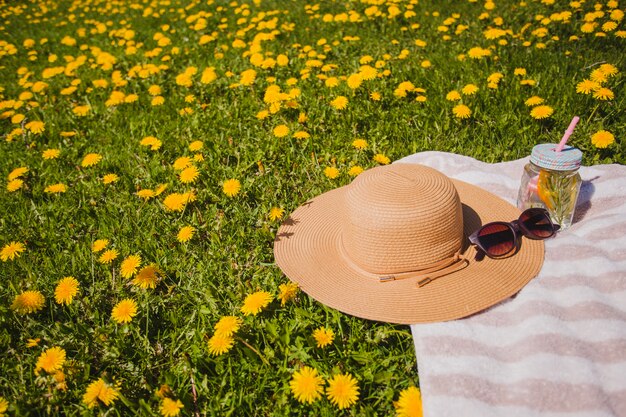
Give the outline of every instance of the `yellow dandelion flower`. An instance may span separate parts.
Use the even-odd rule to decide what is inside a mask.
[[[382,97],[380,93],[375,91],[370,93],[370,99],[374,101],[380,101]]]
[[[120,395],[118,390],[114,387],[108,384],[101,378],[88,385],[88,386],[82,400],[85,405],[89,408],[93,408],[98,404],[98,400],[102,402],[106,406],[108,406],[114,402]]]
[[[298,114],[298,123],[303,124],[307,122],[308,121],[308,117],[306,113],[302,112]]]
[[[124,299],[116,304],[113,308],[111,315],[112,319],[119,323],[127,323],[131,321],[133,317],[137,315],[137,306],[136,302],[132,299]]]
[[[172,193],[165,197],[163,203],[167,211],[182,211],[185,207],[187,200],[184,194],[178,193]]]
[[[610,131],[601,130],[591,135],[591,141],[593,145],[597,148],[606,148],[613,143],[615,140],[614,136]]]
[[[141,257],[138,255],[130,255],[121,262],[120,268],[120,272],[123,278],[131,278],[136,272],[138,268],[141,264]]]
[[[214,325],[215,335],[227,336],[226,337],[234,335],[239,329],[242,323],[242,319],[238,317],[234,316],[224,316]]]
[[[222,186],[223,191],[228,197],[232,197],[236,196],[239,192],[241,188],[241,183],[236,179],[227,179],[223,184],[223,188]]]
[[[62,193],[66,192],[67,188],[65,184],[60,183],[47,186],[44,190],[44,192],[52,194],[61,193]]]
[[[446,94],[446,100],[451,101],[457,101],[461,99],[461,94],[456,90],[452,90]]]
[[[7,416],[6,411],[8,410],[9,404],[7,400],[1,396],[0,397],[0,417],[4,417]]]
[[[362,150],[367,149],[368,145],[367,141],[364,139],[357,138],[359,139],[355,139],[352,143],[352,145],[355,149]]]
[[[0,252],[0,259],[4,262],[15,259],[15,258],[19,257],[21,253],[25,251],[26,249],[23,243],[19,242],[12,241],[4,246]]]
[[[271,221],[275,221],[281,219],[284,213],[284,209],[282,208],[276,207],[272,207],[270,210],[269,214],[269,218]]]
[[[173,168],[178,171],[181,171],[188,167],[192,165],[192,161],[190,157],[185,156],[177,158],[173,164]]]
[[[395,406],[398,417],[422,417],[423,415],[421,393],[419,389],[413,386],[400,392],[400,396]]]
[[[361,166],[355,165],[348,170],[348,175],[355,177],[362,173],[364,170]]]
[[[159,279],[160,271],[155,265],[148,265],[140,270],[135,277],[132,282],[133,284],[138,286],[143,289],[151,288],[152,289],[156,288],[157,283]]]
[[[273,135],[278,138],[286,137],[289,133],[289,129],[287,125],[282,124],[277,126],[273,129]]]
[[[83,117],[88,115],[91,109],[90,108],[88,105],[84,105],[82,106],[77,106],[72,109],[72,111],[75,115],[79,117]]]
[[[323,327],[320,327],[313,332],[313,336],[316,341],[317,347],[322,348],[329,345],[333,342],[335,334],[331,329],[327,329]]]
[[[598,89],[593,93],[593,97],[599,100],[605,101],[614,99],[614,94],[612,90],[611,90],[607,88],[603,87]]]
[[[375,68],[371,66],[368,65],[364,65],[360,67],[359,72],[363,80],[371,80],[375,79],[378,75],[378,70]]]
[[[324,82],[326,87],[333,88],[338,86],[339,84],[339,80],[335,77],[329,77]]]
[[[194,227],[190,226],[183,226],[179,231],[177,235],[177,240],[182,243],[189,241],[193,236],[196,230]]]
[[[618,27],[618,24],[616,22],[612,21],[607,21],[609,22],[605,22],[602,26],[602,31],[606,32],[610,32],[614,30]]]
[[[36,338],[34,339],[27,339],[26,347],[28,347],[29,348],[38,346],[38,345],[41,340],[40,338]]]
[[[166,397],[162,399],[161,405],[159,409],[160,412],[163,417],[174,417],[178,416],[183,408],[183,403],[179,400],[174,400]]]
[[[374,154],[373,160],[378,163],[384,165],[386,165],[390,163],[390,159],[386,156],[383,154],[379,153],[375,155]]]
[[[223,354],[227,352],[232,348],[234,344],[234,340],[231,336],[227,336],[220,334],[214,334],[208,341],[208,350],[211,355],[216,356]]]
[[[293,137],[297,139],[306,139],[310,138],[310,134],[308,132],[304,131],[298,131],[294,133]]]
[[[82,167],[88,167],[93,166],[100,162],[102,160],[102,156],[100,154],[94,153],[90,153],[86,155],[85,156],[82,161],[81,164]]]
[[[587,94],[591,94],[591,92],[596,90],[600,88],[600,84],[596,82],[591,80],[586,79],[581,82],[579,82],[576,86],[576,92],[578,93]]]
[[[461,91],[464,95],[474,95],[479,89],[479,87],[473,84],[468,84],[464,86]]]
[[[525,105],[530,107],[538,105],[544,103],[544,99],[538,96],[533,96],[529,98],[524,102]]]
[[[152,96],[156,96],[161,94],[162,90],[160,86],[156,85],[151,85],[148,89],[148,94]]]
[[[45,301],[45,297],[38,291],[29,290],[31,291],[26,291],[16,296],[15,297],[11,306],[11,309],[15,310],[19,314],[27,314],[36,312],[42,309],[44,305]]]
[[[327,178],[331,179],[335,179],[339,176],[340,172],[336,167],[326,167],[324,170],[324,174]]]
[[[188,147],[190,151],[194,152],[201,151],[199,150],[203,149],[203,142],[198,140],[196,141],[191,142]]]
[[[330,102],[330,105],[334,108],[338,110],[342,110],[346,108],[348,104],[348,99],[344,96],[338,96]]]
[[[79,289],[79,282],[73,277],[69,276],[61,279],[57,285],[54,292],[55,295],[55,299],[58,304],[63,304],[68,305],[72,303],[74,296],[78,293]]]
[[[167,190],[168,184],[163,183],[165,184],[159,184],[155,190],[154,191],[154,195],[158,196],[159,195],[165,191],[166,188]],[[194,199],[195,201],[195,198]]]
[[[611,20],[620,21],[624,18],[624,11],[623,11],[620,9],[615,8],[615,10],[612,10],[610,14],[610,16]]]
[[[337,374],[330,379],[326,388],[326,394],[328,399],[340,409],[348,408],[358,400],[359,392],[358,383],[355,378],[348,374]]]
[[[161,105],[164,104],[165,100],[163,96],[154,96],[151,100],[151,105],[156,107]]]
[[[519,68],[519,67],[514,69],[514,75],[523,76],[524,76],[528,73],[527,72],[525,68]]]
[[[109,249],[102,253],[102,254],[99,258],[99,262],[103,264],[107,264],[112,262],[112,261],[118,257],[118,251],[114,249]]]
[[[260,120],[262,120],[266,119],[270,115],[269,111],[265,110],[261,110],[263,111],[259,111],[256,115],[256,118]]]
[[[102,179],[103,183],[108,185],[109,184],[116,182],[120,179],[119,178],[116,174],[110,173],[111,174],[106,174]]]
[[[195,182],[199,176],[199,172],[197,168],[193,165],[190,166],[182,170],[179,175],[179,179],[181,182],[186,184]]]
[[[12,170],[6,178],[10,181],[19,178],[26,174],[29,170],[27,167],[19,167]]]
[[[42,152],[42,156],[44,160],[56,159],[60,154],[60,150],[58,149],[47,149]]]
[[[295,297],[299,289],[298,285],[290,282],[291,283],[283,284],[279,285],[279,293],[278,298],[281,302],[281,306],[284,306],[287,302]]]
[[[96,253],[99,252],[108,246],[110,240],[106,239],[99,239],[95,241],[94,241],[91,248],[92,252]]]
[[[352,74],[348,77],[347,82],[348,87],[354,90],[358,88],[362,84],[363,80],[363,78],[361,74],[357,73],[356,74]]]
[[[292,393],[298,402],[311,404],[322,396],[323,389],[323,378],[319,375],[317,370],[308,366],[304,366],[293,374],[292,378],[289,384]]]
[[[136,195],[143,199],[147,200],[155,196],[156,194],[153,190],[149,189],[143,189],[136,192]]]
[[[503,74],[499,72],[495,72],[495,73],[490,74],[487,78],[488,83],[491,83],[498,84],[503,77],[504,79],[504,74]]]
[[[261,312],[263,308],[267,307],[274,297],[270,293],[263,291],[258,291],[248,295],[245,299],[243,305],[239,310],[245,315],[256,315]]]
[[[18,190],[23,186],[24,182],[22,179],[17,178],[8,182],[6,188],[8,192],[14,192]]]
[[[32,121],[30,122],[25,124],[24,127],[32,133],[35,134],[40,134],[44,132],[45,130],[45,123],[40,121]]]
[[[65,350],[60,347],[56,346],[43,351],[37,360],[35,370],[35,374],[38,374],[41,369],[48,373],[53,373],[59,370],[63,367],[66,359],[66,354]]]
[[[214,67],[208,67],[203,70],[203,71],[201,75],[201,80],[199,81],[203,84],[209,84],[218,78],[217,74]]]
[[[159,149],[162,145],[162,141],[157,138],[153,136],[146,136],[140,141],[140,145],[150,147],[150,149],[155,151]]]
[[[599,69],[607,76],[610,77],[617,75],[619,71],[617,67],[611,64],[607,63],[600,65]]]
[[[532,117],[538,120],[544,119],[550,117],[553,113],[554,111],[552,107],[545,105],[540,105],[533,108],[530,113],[531,117]]]
[[[458,104],[453,108],[453,112],[454,116],[460,119],[465,119],[470,117],[472,113],[470,108],[467,106],[463,104]]]
[[[160,398],[162,399],[172,395],[171,387],[167,384],[163,384],[156,390],[155,391],[155,395]]]
[[[596,68],[591,72],[590,76],[591,80],[596,82],[600,84],[602,84],[608,80],[608,75],[600,68]]]
[[[250,70],[246,70],[241,73],[240,78],[239,84],[245,86],[247,86],[252,85],[255,81],[257,74],[257,72],[253,69],[248,69]]]

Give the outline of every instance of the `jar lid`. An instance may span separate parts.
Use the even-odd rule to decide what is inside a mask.
[[[578,169],[580,167],[582,159],[582,152],[578,149],[570,146],[566,146],[559,152],[555,151],[557,144],[545,143],[547,144],[540,144],[533,147],[530,159],[532,163],[542,168],[560,171],[566,171]]]

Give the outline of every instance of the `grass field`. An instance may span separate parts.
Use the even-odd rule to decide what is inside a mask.
[[[422,150],[449,151],[492,162],[516,159],[528,155],[534,144],[558,141],[574,115],[582,118],[569,143],[584,151],[584,164],[625,163],[626,96],[624,86],[626,29],[621,1],[485,1],[212,1],[149,0],[0,1],[0,174],[5,180],[0,199],[0,416],[71,415],[359,416],[420,415],[418,371],[409,327],[360,320],[325,307],[297,290],[273,263],[273,239],[282,219],[307,199],[351,181],[361,171]]]

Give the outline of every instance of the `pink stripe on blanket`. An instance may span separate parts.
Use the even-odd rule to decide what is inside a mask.
[[[431,394],[475,399],[494,406],[523,406],[540,411],[553,412],[572,412],[586,410],[609,411],[621,415],[626,415],[626,389],[613,392],[605,392],[600,386],[593,384],[572,384],[565,382],[559,382],[547,381],[539,378],[516,381],[511,384],[499,384],[464,374],[446,374],[433,376],[431,380],[432,387]]]
[[[519,305],[516,309],[509,311],[497,310],[488,315],[478,315],[473,318],[473,322],[477,324],[496,326],[502,327],[507,326],[514,326],[522,323],[530,318],[537,316],[551,316],[563,321],[568,322],[590,320],[620,320],[626,322],[626,313],[606,304],[594,301],[590,302],[582,302],[566,307],[559,306],[547,301],[532,300]]]
[[[576,274],[568,274],[556,277],[555,276],[542,280],[538,284],[542,287],[552,290],[562,289],[568,287],[579,286],[583,286],[596,291],[604,293],[610,293],[626,291],[626,271],[620,272],[609,272],[595,276],[591,279],[587,276],[583,276]]]
[[[492,358],[504,363],[518,361],[533,355],[544,353],[585,358],[600,363],[614,363],[626,361],[626,339],[615,339],[597,342],[582,340],[557,333],[537,333],[523,338],[512,344],[497,346],[487,344],[461,337],[453,336],[430,336],[422,338],[423,353],[427,355],[440,356],[484,356]]]

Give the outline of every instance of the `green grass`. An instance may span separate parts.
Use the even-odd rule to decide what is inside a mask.
[[[282,307],[277,299],[258,315],[244,317],[239,309],[247,295],[260,289],[278,295],[278,286],[289,281],[274,264],[272,248],[279,221],[268,218],[271,207],[282,207],[287,214],[311,197],[350,182],[350,166],[374,167],[373,155],[380,153],[394,160],[418,151],[437,150],[467,155],[490,163],[526,157],[536,143],[558,142],[574,114],[582,118],[569,143],[583,150],[585,164],[626,162],[623,134],[626,128],[624,20],[603,37],[595,35],[612,18],[610,1],[592,33],[580,31],[587,13],[594,11],[594,4],[556,4],[502,1],[490,12],[483,3],[425,1],[413,6],[416,16],[385,17],[389,5],[378,6],[384,15],[367,17],[365,2],[320,1],[309,5],[299,1],[219,2],[181,2],[152,1],[160,16],[142,16],[149,3],[113,2],[0,2],[0,157],[0,173],[5,178],[15,167],[29,167],[18,191],[0,190],[0,248],[16,240],[27,248],[17,259],[0,262],[0,395],[9,403],[9,415],[158,415],[160,402],[154,391],[166,383],[189,415],[392,415],[401,390],[420,384],[409,327],[361,320],[327,308],[302,293]],[[326,379],[337,373],[349,373],[359,381],[359,401],[341,412],[324,397],[311,405],[298,403],[288,388],[293,372],[305,365],[316,368]],[[155,289],[142,290],[120,276],[120,261],[132,254],[140,254],[144,265],[156,264],[164,273]],[[207,341],[217,320],[227,314],[244,318],[231,351],[217,357],[208,354]],[[331,90],[317,75],[348,76],[359,71],[361,57],[368,55],[390,72],[351,90],[344,81]],[[576,92],[576,85],[606,62],[621,70],[603,84],[615,94],[612,100],[603,101]],[[55,345],[66,350],[66,390],[58,390],[52,376],[34,372],[39,354]],[[283,91],[300,88],[295,108],[285,107],[261,121],[255,115],[268,107],[262,100],[272,76]],[[109,406],[88,409],[82,401],[87,385],[100,377],[118,385],[122,397]],[[196,139],[204,143],[199,178],[191,184],[181,184],[172,165],[179,156],[194,156],[187,146]],[[245,55],[256,35],[276,31],[274,39],[261,41],[264,57],[289,56],[288,66],[255,67]],[[461,98],[473,113],[469,119],[455,119],[445,94],[468,84],[479,86],[477,94]],[[36,313],[21,316],[10,308],[16,295],[34,289],[46,296],[45,306]],[[54,301],[55,284],[64,276],[75,276],[81,289],[69,307]],[[110,319],[113,306],[125,297],[137,300],[139,314],[123,326]],[[198,197],[181,212],[167,212],[162,203],[165,194],[193,190]],[[90,245],[97,239],[108,239],[121,255],[110,265],[102,265]],[[72,74],[43,79],[43,69],[62,65],[83,55],[87,61]],[[548,119],[535,121],[524,101],[538,95],[555,111]],[[426,102],[416,102],[414,91],[399,99],[393,92],[405,80],[425,90]],[[336,334],[333,345],[318,349],[311,333],[324,325]],[[149,63],[168,67],[145,79],[127,76],[134,66]],[[115,29],[133,29],[137,52],[128,56]],[[615,135],[615,142],[600,150],[591,143],[591,136],[602,128]],[[105,106],[113,89],[138,95],[137,102]],[[49,87],[16,107],[14,101],[36,81],[45,81]],[[324,15],[358,11],[361,22],[325,22]],[[168,183],[165,193],[145,202],[134,194],[140,189],[153,188]],[[482,35],[501,18],[506,46]],[[231,199],[222,192],[222,183],[231,177],[241,181],[241,192]],[[94,46],[117,57],[110,71],[96,62]],[[190,87],[177,86],[176,76],[191,66],[199,68]],[[307,66],[310,51],[325,55],[322,63],[337,65],[328,71]],[[13,131],[35,119],[46,123],[43,134]],[[251,86],[234,86],[243,70],[256,69],[257,79]],[[193,239],[185,244],[176,239],[179,228],[187,224],[197,228]],[[155,58],[143,55],[157,47],[157,31],[172,40]],[[151,107],[150,85],[160,85],[166,104]],[[94,167],[81,167],[82,158],[91,151],[104,156]],[[219,77],[208,85],[200,83],[201,72],[212,65]],[[162,140],[162,147],[155,152],[139,143],[147,135]],[[489,48],[491,56],[476,60],[466,56],[473,47]],[[341,94],[350,100],[346,110],[336,110],[328,103]],[[54,196],[44,192],[46,185],[65,183],[68,191]],[[545,17],[571,10],[569,22],[541,21]],[[496,90],[487,87],[487,77],[497,71],[504,75]],[[289,136],[276,139],[271,131],[282,123],[290,128]],[[73,114],[72,107],[89,104],[91,113],[81,118]],[[43,160],[42,151],[53,148],[62,151],[58,159]],[[330,165],[340,169],[340,177],[329,180],[322,171]],[[128,84],[114,88],[111,71],[119,71]],[[355,138],[366,138],[369,149],[358,151],[351,145]],[[101,178],[110,172],[119,175],[119,181],[105,186]],[[205,12],[205,29],[193,29],[200,12]],[[60,92],[78,79],[77,91],[65,96]],[[457,16],[447,32],[437,30],[452,15]],[[200,36],[215,32],[214,40],[200,46]],[[108,79],[107,88],[93,88],[92,80]],[[532,32],[545,26],[549,35],[541,38]],[[292,138],[300,130],[310,133],[309,139]],[[412,6],[406,1],[397,4],[403,14]],[[66,35],[76,39],[75,46],[61,43]],[[41,338],[37,347],[26,347],[28,339]],[[235,38],[246,42],[246,48],[233,48]],[[276,19],[275,30],[258,24]],[[11,123],[16,113],[26,116],[22,123]],[[515,68],[525,68],[526,76],[514,75]],[[381,93],[381,101],[371,100],[371,92]],[[522,79],[535,80],[535,85],[520,85]],[[306,113],[308,121],[298,123],[300,113]],[[405,59],[398,58],[404,48],[410,52]],[[35,42],[30,49],[23,44],[29,38]],[[187,106],[193,114],[178,113]],[[459,24],[468,28],[456,35]],[[108,25],[100,34],[98,23]],[[416,38],[428,43],[417,47]]]

